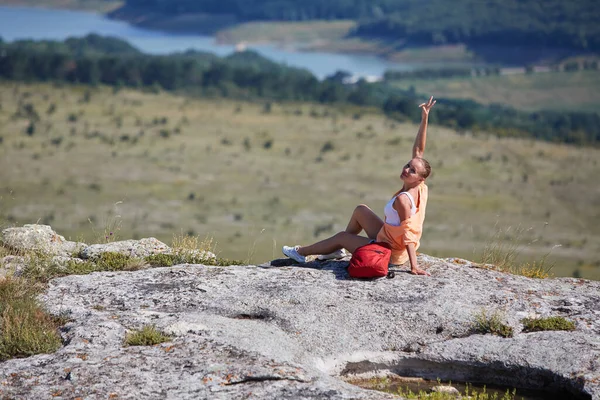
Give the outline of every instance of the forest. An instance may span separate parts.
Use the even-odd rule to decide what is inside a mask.
[[[594,0],[563,1],[559,0],[463,0],[455,2],[440,0],[302,0],[127,0],[124,6],[144,11],[173,15],[192,13],[226,14],[233,15],[240,21],[272,20],[293,21],[349,19],[359,22],[353,33],[358,36],[383,38],[393,40],[401,46],[416,46],[461,43],[473,46],[485,45],[563,48],[581,51],[600,51],[600,8]]]
[[[234,99],[272,101],[304,101],[375,108],[400,121],[418,121],[419,111],[415,105],[423,99],[423,95],[391,87],[384,82],[368,83],[362,80],[353,85],[343,84],[344,73],[340,72],[320,81],[308,71],[275,63],[252,51],[239,52],[225,57],[218,57],[209,53],[191,51],[163,56],[143,54],[123,40],[91,34],[83,38],[70,38],[63,42],[49,41],[19,41],[8,43],[0,41],[0,79],[28,82],[40,81],[81,83],[92,85],[105,84],[115,88],[128,87],[170,91],[205,97],[225,97]],[[600,142],[600,115],[596,113],[553,111],[526,112],[500,105],[485,106],[469,100],[439,99],[438,105],[431,116],[431,121],[461,131],[486,131],[500,136],[525,137],[581,145],[589,144],[596,145]]]

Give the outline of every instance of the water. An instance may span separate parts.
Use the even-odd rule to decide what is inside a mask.
[[[127,41],[142,51],[151,54],[165,54],[192,49],[214,53],[220,56],[228,55],[235,51],[234,46],[217,44],[212,36],[174,34],[137,28],[125,22],[112,20],[98,14],[75,11],[20,7],[0,7],[0,35],[6,42],[20,39],[49,40],[63,40],[69,37],[78,37],[93,33],[118,37]],[[359,76],[381,76],[387,70],[408,70],[413,69],[412,65],[391,62],[371,55],[340,54],[321,52],[300,52],[268,45],[248,45],[247,47],[274,61],[296,67],[307,69],[320,79],[332,74],[339,70],[343,70]]]

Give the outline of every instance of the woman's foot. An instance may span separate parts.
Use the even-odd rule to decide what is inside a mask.
[[[300,255],[297,250],[301,246],[283,246],[282,250],[283,254],[292,259],[300,263],[304,263],[307,261],[306,260],[305,256]]]

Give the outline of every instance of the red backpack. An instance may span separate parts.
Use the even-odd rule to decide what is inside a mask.
[[[357,248],[352,255],[348,269],[349,275],[354,278],[373,278],[384,277],[388,275],[388,267],[391,255],[391,248],[389,244],[384,242],[374,242]]]

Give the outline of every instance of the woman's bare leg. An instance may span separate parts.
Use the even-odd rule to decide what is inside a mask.
[[[370,239],[376,239],[377,235],[384,223],[379,216],[376,215],[368,206],[361,204],[355,208],[347,226],[345,232],[358,235],[363,229]]]
[[[344,248],[352,253],[359,247],[368,244],[372,239],[346,232],[340,232],[331,237],[308,246],[302,246],[297,249],[298,253],[303,256],[322,254],[328,254],[341,249]]]

